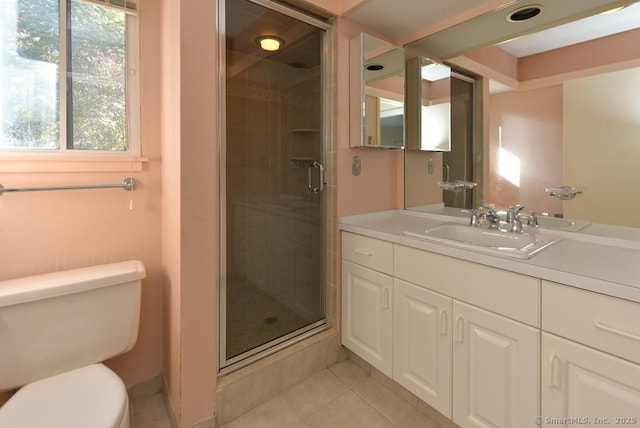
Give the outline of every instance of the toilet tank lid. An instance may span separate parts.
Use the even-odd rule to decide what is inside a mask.
[[[137,260],[126,261],[101,265],[55,272],[20,278],[10,280],[0,281],[0,307],[23,303],[96,289],[120,283],[125,283],[142,279],[146,276],[145,268],[142,262]]]

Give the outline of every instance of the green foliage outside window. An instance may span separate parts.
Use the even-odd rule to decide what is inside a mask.
[[[66,79],[68,99],[62,100],[67,109],[67,126],[66,145],[67,149],[122,151],[127,150],[126,95],[126,45],[125,12],[118,10],[73,0],[68,0],[66,25],[69,36],[64,38],[67,48],[67,61],[61,61],[60,54],[59,0],[7,0],[7,12],[0,20],[2,39],[9,41],[2,49],[0,63],[3,77],[0,88],[4,94],[2,105],[2,131],[0,147],[19,148],[58,148],[61,116],[60,96],[60,79]]]

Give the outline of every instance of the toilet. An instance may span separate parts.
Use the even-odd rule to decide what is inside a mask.
[[[0,428],[33,428],[37,427],[60,428],[129,428],[129,401],[124,383],[116,374],[100,362],[128,351],[134,346],[137,338],[140,309],[141,280],[146,276],[142,262],[136,260],[50,273],[0,282],[0,392],[20,388],[0,409]]]

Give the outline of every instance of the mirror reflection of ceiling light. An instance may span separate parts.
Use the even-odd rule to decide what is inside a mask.
[[[450,77],[450,67],[441,64],[433,63],[421,67],[421,75],[423,80],[435,81]]]
[[[284,44],[284,40],[278,37],[269,35],[265,35],[257,38],[256,41],[263,50],[270,51],[276,51],[280,49]]]

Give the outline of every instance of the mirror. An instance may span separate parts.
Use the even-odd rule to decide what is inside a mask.
[[[411,110],[412,114],[407,114],[407,150],[438,151],[451,151],[451,135],[450,131],[451,113],[451,98],[450,67],[436,62],[422,56],[417,57],[408,58],[406,62],[406,92],[405,97],[407,110]]]
[[[404,141],[404,50],[387,42],[367,34],[362,33],[350,41],[350,120],[355,126],[349,126],[352,133],[350,143],[352,147],[403,148]]]
[[[475,131],[474,160],[482,156],[484,169],[473,175],[476,186],[473,209],[495,203],[499,208],[522,203],[529,210],[586,222],[621,226],[640,227],[640,216],[634,215],[640,208],[636,185],[640,180],[640,143],[640,50],[630,47],[640,45],[640,3],[614,13],[586,18],[590,20],[618,15],[631,22],[628,27],[617,23],[616,34],[605,34],[551,50],[532,53],[518,51],[531,36],[541,40],[563,37],[573,31],[564,25],[570,18],[561,19],[562,26],[494,46],[487,46],[482,41],[483,33],[476,33],[478,17],[452,28],[466,35],[467,48],[463,40],[451,38],[458,46],[437,51],[437,44],[430,44],[429,36],[404,47],[444,60],[456,70],[463,70],[479,76],[480,108],[473,122],[481,124]],[[407,209],[438,210],[452,206],[443,199],[450,191],[439,189],[436,183],[445,175],[440,160],[434,152],[430,157],[435,164],[433,176],[426,175],[428,159],[405,159],[405,205]],[[563,185],[580,192],[574,198],[565,200],[549,195]],[[413,205],[407,196],[429,186],[430,199]],[[601,26],[591,21],[577,21],[568,25],[591,29]],[[613,3],[620,5],[634,2],[595,2],[602,9]],[[555,3],[543,0],[544,12],[549,12]],[[582,17],[590,12],[580,11],[574,14]],[[447,38],[436,32],[440,43]],[[512,36],[504,35],[499,40],[507,40]],[[454,140],[451,153],[457,151]]]

